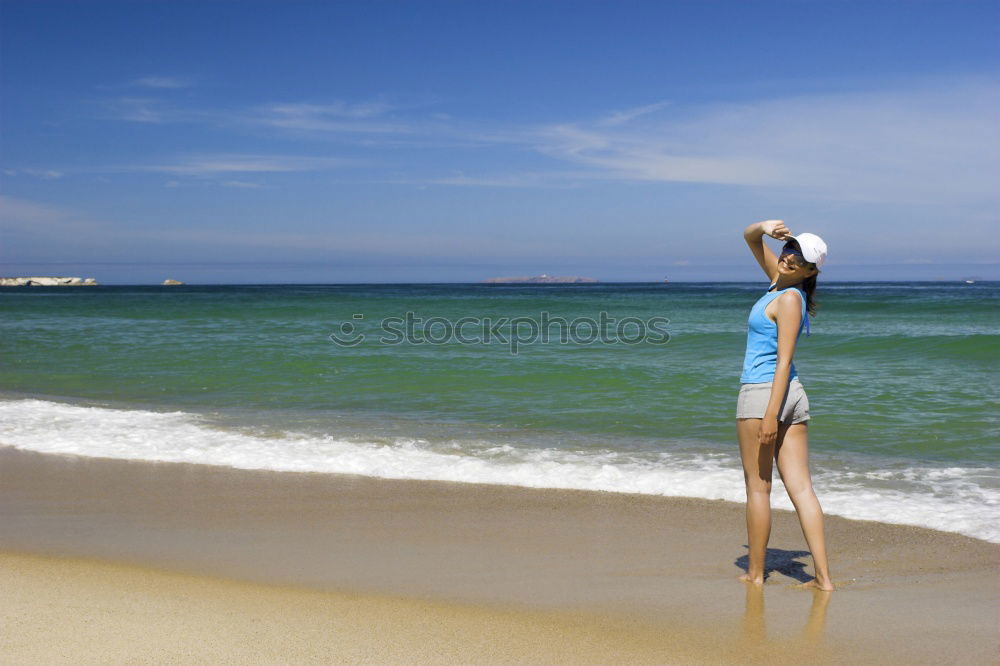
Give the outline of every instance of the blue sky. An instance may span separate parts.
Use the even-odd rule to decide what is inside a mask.
[[[1000,50],[996,45],[1000,2],[828,2],[814,1],[750,2],[39,2],[0,2],[0,273],[90,275],[105,283],[146,283],[172,277],[192,282],[476,281],[497,275],[576,274],[607,280],[757,280],[763,278],[742,242],[741,229],[752,221],[782,217],[794,232],[810,231],[826,238],[831,252],[821,280],[1000,278]]]

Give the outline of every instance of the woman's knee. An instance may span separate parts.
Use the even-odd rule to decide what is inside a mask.
[[[744,477],[746,489],[748,493],[756,493],[770,495],[773,485],[770,479],[763,479],[750,475],[745,472]]]
[[[815,496],[814,489],[810,479],[805,481],[784,482],[786,491],[789,497],[794,500],[798,498],[807,497],[811,495]]]

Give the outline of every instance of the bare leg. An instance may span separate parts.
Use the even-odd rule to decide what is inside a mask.
[[[804,536],[814,560],[815,579],[804,586],[831,592],[834,588],[830,576],[827,558],[822,509],[814,491],[808,466],[808,426],[804,423],[787,425],[781,423],[778,429],[775,454],[780,474],[789,496],[796,510]]]
[[[748,538],[749,555],[748,573],[740,576],[740,580],[763,585],[766,550],[771,528],[770,494],[772,485],[772,473],[773,447],[766,447],[763,451],[758,441],[758,435],[761,419],[737,419],[737,428],[746,487],[747,505],[746,517]]]

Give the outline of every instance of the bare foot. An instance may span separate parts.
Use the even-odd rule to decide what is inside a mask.
[[[829,592],[835,591],[834,585],[829,580],[822,584],[818,579],[814,578],[813,580],[793,587],[796,589],[811,589]]]
[[[739,575],[738,580],[745,583],[752,583],[756,585],[763,585],[764,581],[763,576],[755,577],[751,577],[750,573]]]

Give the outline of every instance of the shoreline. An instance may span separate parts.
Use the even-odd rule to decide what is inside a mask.
[[[576,490],[729,501],[742,505],[744,491],[738,454],[721,441],[655,441],[643,436],[619,438],[609,459],[597,435],[577,435],[582,451],[564,450],[557,435],[537,435],[529,441],[516,434],[499,437],[493,450],[481,450],[491,435],[436,423],[429,426],[383,415],[366,415],[355,420],[332,413],[324,417],[338,420],[341,433],[375,432],[373,440],[354,435],[342,440],[321,432],[296,430],[283,411],[247,414],[234,407],[203,413],[189,405],[122,403],[59,396],[4,392],[0,417],[7,435],[0,442],[39,452],[152,463],[161,462],[216,466],[231,469],[293,473],[346,474],[405,480],[511,486],[524,488]],[[826,450],[811,454],[813,479],[827,515],[929,528],[1000,543],[1000,533],[989,507],[996,501],[996,466],[976,461],[930,461]],[[779,478],[775,479],[774,507],[793,509]],[[457,451],[419,444],[424,438],[433,443],[451,439]],[[74,429],[51,428],[51,422],[76,421]],[[668,461],[656,457],[664,444],[672,450]],[[474,445],[468,450],[461,448],[467,438]]]
[[[186,588],[218,600],[226,584],[274,599],[304,594],[369,604],[374,618],[398,612],[399,632],[434,607],[452,619],[426,629],[474,662],[491,661],[491,655],[474,651],[489,632],[481,618],[499,613],[521,632],[544,616],[551,646],[568,636],[602,636],[575,660],[613,661],[601,646],[636,646],[633,660],[655,662],[670,645],[678,661],[710,661],[753,654],[756,646],[771,645],[765,625],[776,635],[798,632],[817,637],[810,645],[812,659],[871,658],[893,661],[986,661],[996,658],[999,633],[992,619],[999,596],[1000,544],[922,528],[826,517],[830,557],[838,592],[828,595],[790,588],[810,578],[811,563],[794,514],[776,509],[769,553],[770,580],[758,594],[735,580],[745,560],[743,506],[729,502],[575,490],[556,490],[431,481],[390,480],[330,474],[253,471],[179,463],[157,463],[43,454],[0,446],[0,525],[6,589],[18,589],[18,569],[36,570],[37,590],[3,602],[4,618],[63,612],[69,617],[93,607],[70,592],[45,604],[39,592],[54,580],[80,586],[106,567],[151,581],[158,576],[187,576]],[[151,583],[139,607],[160,608],[181,602]],[[480,621],[480,640],[452,631]],[[112,602],[110,615],[142,622]],[[267,621],[293,622],[261,606]],[[103,590],[110,594],[118,575],[110,573]],[[815,597],[828,597],[816,611]]]

